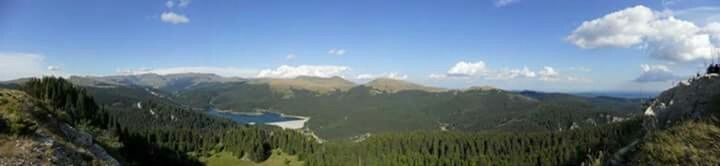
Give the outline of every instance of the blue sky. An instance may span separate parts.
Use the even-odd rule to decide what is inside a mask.
[[[669,50],[664,47],[670,39],[679,39],[651,29],[665,29],[654,22],[668,22],[668,17],[692,23],[698,30],[680,30],[695,35],[707,34],[711,44],[717,47],[711,25],[720,18],[720,2],[705,0],[646,1],[572,0],[543,1],[537,0],[467,0],[463,1],[411,0],[360,0],[219,0],[207,1],[127,0],[121,1],[99,0],[0,0],[0,60],[0,80],[39,75],[110,75],[140,73],[211,72],[227,76],[288,78],[299,75],[340,76],[359,82],[380,77],[388,77],[442,87],[457,88],[488,85],[508,89],[526,89],[569,92],[582,91],[656,91],[670,86],[673,82],[698,71],[698,64],[709,60],[703,51],[706,45],[695,45]],[[653,12],[655,18],[646,25],[621,24],[617,26],[651,27],[649,31],[603,31],[612,23],[582,26],[584,22],[600,19],[614,12],[628,10],[630,14],[642,13],[642,9],[630,9],[639,5]],[[625,41],[627,36],[640,36],[640,41]],[[24,62],[10,64],[10,60]]]

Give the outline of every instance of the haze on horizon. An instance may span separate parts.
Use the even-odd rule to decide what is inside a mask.
[[[359,83],[378,78],[397,79],[446,88],[461,88],[486,85],[513,90],[525,89],[568,92],[597,91],[660,91],[703,70],[705,65],[716,59],[720,45],[720,2],[710,0],[620,1],[592,0],[549,3],[535,0],[521,0],[383,1],[379,0],[353,1],[310,0],[306,1],[251,0],[247,1],[231,0],[209,1],[174,0],[82,1],[40,0],[34,1],[0,0],[0,81],[26,77],[48,75],[66,76],[79,75],[105,76],[150,73],[164,74],[181,73],[212,73],[229,77],[258,78],[291,78],[299,76],[331,77],[339,76]]]

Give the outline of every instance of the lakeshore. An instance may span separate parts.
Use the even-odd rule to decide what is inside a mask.
[[[209,114],[221,117],[227,118],[236,122],[240,123],[253,125],[258,124],[262,124],[276,126],[280,127],[284,129],[300,129],[304,128],[306,123],[310,120],[310,117],[299,116],[295,115],[288,115],[281,113],[271,112],[267,111],[251,112],[234,112],[230,110],[223,110],[215,108],[211,108],[206,112]]]

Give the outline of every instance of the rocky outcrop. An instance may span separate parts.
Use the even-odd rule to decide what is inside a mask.
[[[0,89],[0,120],[10,126],[10,130],[4,127],[0,128],[0,166],[20,166],[51,165],[105,165],[114,166],[120,164],[101,147],[97,145],[91,135],[77,130],[66,123],[60,120],[41,102],[19,91]]]
[[[24,136],[12,136],[0,135],[0,166],[24,166],[47,165],[56,165],[60,166],[69,165],[100,165],[115,166],[120,165],[115,159],[105,153],[105,157],[97,154],[98,151],[105,152],[102,148],[94,144],[95,148],[85,148],[62,139],[44,130],[38,130],[35,134]]]
[[[65,135],[69,140],[85,149],[94,156],[98,159],[102,161],[107,165],[114,165],[112,166],[120,165],[118,161],[116,160],[110,155],[100,146],[98,144],[94,143],[92,135],[79,131],[67,124],[63,124],[60,129]]]
[[[712,100],[720,96],[720,75],[712,73],[679,82],[676,86],[663,92],[651,102],[644,112],[644,116],[653,117],[657,122],[659,126],[665,126],[682,119],[688,119],[686,118],[697,119],[701,118],[705,115],[712,109]]]

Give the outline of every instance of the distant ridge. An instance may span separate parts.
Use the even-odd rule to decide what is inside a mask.
[[[150,74],[130,75],[107,76],[99,77],[94,77],[90,76],[82,77],[74,76],[70,77],[70,81],[77,84],[85,86],[100,87],[111,86],[116,85],[149,87],[173,92],[181,90],[203,83],[241,82],[246,80],[245,79],[232,77],[223,77],[215,74],[197,73],[186,73],[162,75],[151,73]]]
[[[430,92],[442,92],[447,91],[447,89],[432,87],[417,84],[401,80],[392,79],[384,78],[380,78],[369,82],[363,85],[364,86],[383,92],[394,93],[402,91],[414,90]]]
[[[350,81],[344,79],[340,77],[333,77],[327,78],[319,77],[301,76],[296,78],[286,79],[279,79],[265,78],[257,79],[249,81],[249,83],[258,84],[268,84],[272,90],[277,92],[286,93],[290,92],[293,90],[305,90],[317,92],[322,93],[327,93],[335,91],[346,91],[357,85]]]
[[[479,90],[480,91],[485,91],[496,90],[503,91],[500,89],[495,87],[489,86],[485,85],[487,86],[473,86],[469,88],[464,90],[465,91],[475,91]]]

